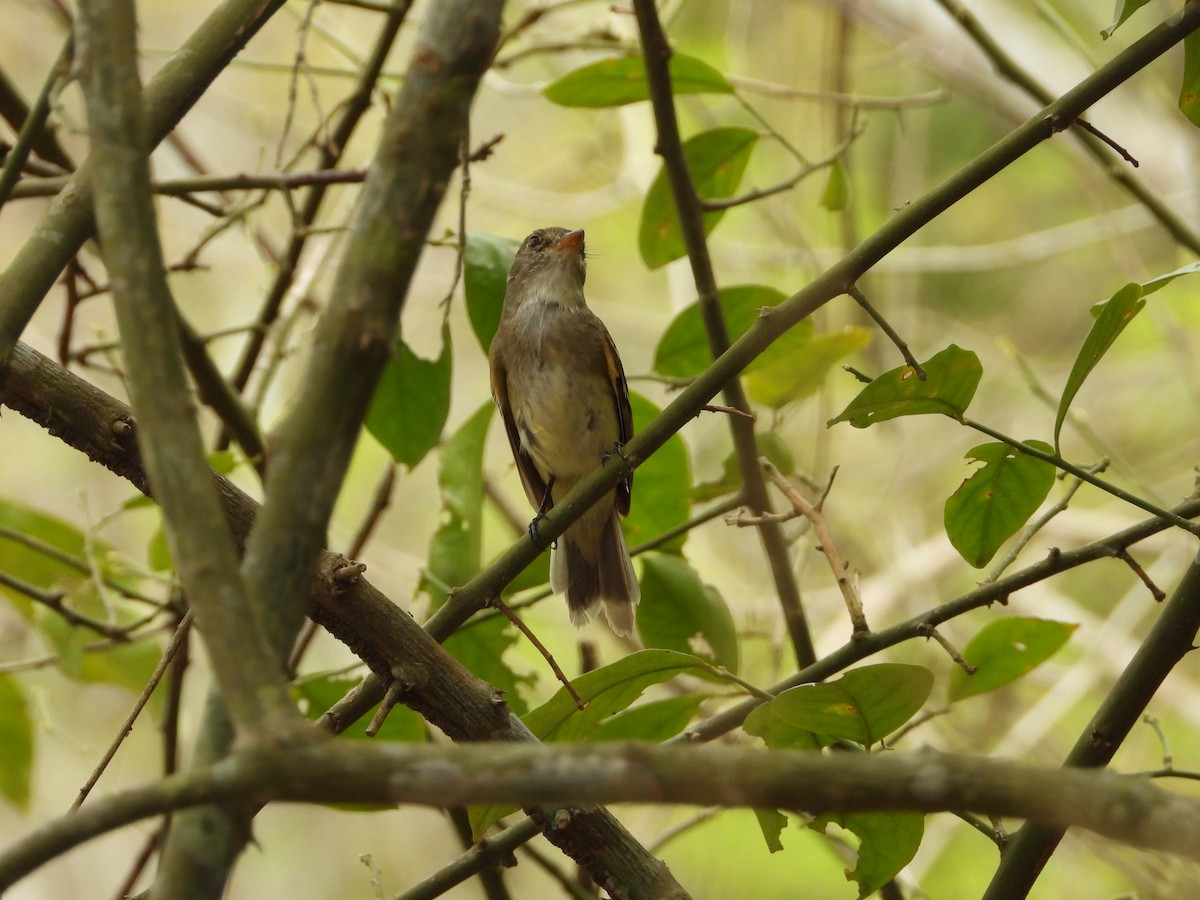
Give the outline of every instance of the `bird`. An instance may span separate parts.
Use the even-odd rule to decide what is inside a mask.
[[[622,364],[610,333],[585,301],[586,254],[584,230],[548,227],[535,230],[524,239],[508,272],[500,322],[489,349],[491,387],[526,496],[537,513],[529,527],[536,539],[536,522],[610,454],[619,453],[634,434],[629,392]],[[555,593],[565,594],[572,623],[579,627],[590,621],[601,608],[614,633],[631,636],[640,591],[619,519],[630,512],[633,479],[632,472],[565,530],[551,549],[550,586]]]

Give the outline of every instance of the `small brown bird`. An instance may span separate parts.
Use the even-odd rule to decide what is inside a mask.
[[[584,231],[553,227],[536,230],[524,240],[509,271],[501,320],[489,351],[493,397],[499,408],[526,495],[540,517],[632,436],[632,416],[624,370],[611,337],[600,319],[587,307],[583,290],[586,272]],[[620,635],[631,635],[640,592],[617,516],[630,512],[632,475],[594,505],[562,534],[551,554],[550,583],[555,593],[565,593],[573,624],[585,625],[602,605],[611,628]]]

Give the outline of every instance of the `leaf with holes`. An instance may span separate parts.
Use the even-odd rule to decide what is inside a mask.
[[[885,373],[871,381],[839,415],[828,422],[829,426],[845,420],[859,429],[879,422],[902,416],[937,413],[960,418],[969,405],[982,375],[982,367],[976,354],[952,344],[921,365],[927,376],[923,382],[911,366],[902,366]]]
[[[854,868],[847,870],[846,876],[859,884],[859,900],[869,896],[889,882],[914,858],[923,837],[924,815],[914,812],[857,812],[822,815],[809,824],[809,828],[824,834],[829,824],[835,824],[853,833],[860,841]]]
[[[977,671],[971,676],[957,666],[952,673],[948,696],[954,702],[997,689],[1027,674],[1059,650],[1077,628],[1075,624],[1035,618],[1005,617],[989,623],[968,644],[962,655]]]
[[[866,746],[874,744],[907,722],[926,702],[933,687],[933,674],[923,667],[900,664],[878,664],[852,670],[833,682],[805,685],[789,689],[757,708],[747,717],[744,728],[749,733],[760,737],[772,748],[813,749],[844,739]]]

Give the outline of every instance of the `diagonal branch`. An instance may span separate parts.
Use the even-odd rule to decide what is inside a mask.
[[[1138,721],[1164,680],[1185,656],[1194,649],[1192,642],[1200,628],[1200,555],[1190,566],[1145,639],[1077,741],[1064,762],[1064,773],[1073,768],[1097,768],[1108,765],[1132,728]],[[1060,827],[1027,824],[1019,830],[1006,847],[997,871],[984,896],[985,900],[1026,895],[1066,831]]]
[[[379,701],[386,683],[401,682],[401,700],[455,740],[501,740],[526,743],[535,739],[489,685],[469,673],[396,604],[362,578],[346,583],[332,577],[345,563],[336,553],[324,553],[310,614],[368,664],[374,673],[339,710],[322,724],[331,732],[342,731]],[[3,403],[46,428],[50,433],[146,492],[147,488],[128,407],[25,345],[18,343]],[[686,897],[665,866],[646,851],[609,811],[598,808],[565,823],[539,821],[548,838],[586,869],[592,878],[632,897]],[[234,539],[241,547],[259,508],[255,501],[223,477],[214,477]]]
[[[274,664],[261,633],[251,626],[252,608],[239,572],[236,553],[213,485],[189,389],[159,242],[150,183],[141,91],[136,68],[136,25],[132,0],[93,0],[82,5],[81,16],[86,41],[85,84],[96,212],[123,342],[131,396],[143,432],[145,460],[152,488],[164,514],[170,544],[184,590],[196,612],[226,705],[240,730],[250,734],[299,724],[301,720],[288,693],[281,666]]]

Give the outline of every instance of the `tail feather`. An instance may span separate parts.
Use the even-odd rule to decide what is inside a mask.
[[[634,624],[634,609],[640,598],[640,591],[615,509],[609,515],[597,537],[592,539],[588,529],[581,535],[576,524],[560,538],[559,545],[551,554],[550,577],[551,588],[557,593],[565,593],[572,622],[579,627],[589,622],[603,605],[605,616],[614,632],[620,635],[632,635]]]

